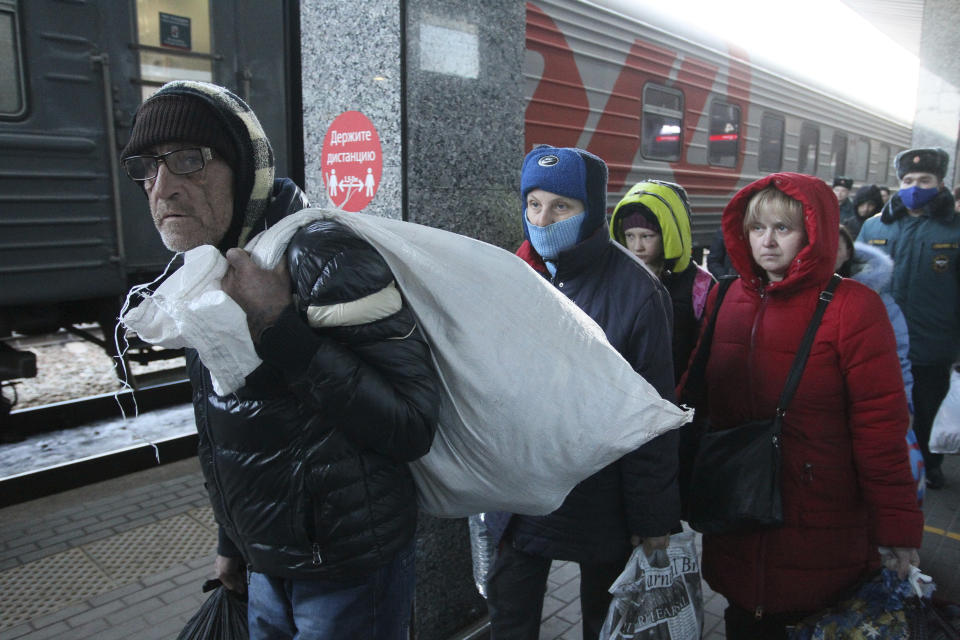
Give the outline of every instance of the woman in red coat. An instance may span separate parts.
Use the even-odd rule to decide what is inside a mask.
[[[893,332],[879,295],[857,282],[845,279],[838,285],[817,333],[801,382],[785,416],[782,436],[784,525],[780,528],[733,534],[703,536],[703,574],[710,586],[728,599],[727,639],[784,638],[786,625],[838,601],[844,591],[881,565],[878,545],[893,549],[884,562],[905,576],[918,559],[923,523],[903,442],[908,425],[908,413]],[[782,172],[759,180],[739,191],[723,212],[722,228],[732,263],[742,277],[732,284],[721,305],[706,373],[711,430],[729,428],[757,419],[772,417],[796,352],[819,299],[833,273],[838,243],[838,206],[836,197],[822,179]],[[708,315],[716,302],[716,287],[708,300]]]

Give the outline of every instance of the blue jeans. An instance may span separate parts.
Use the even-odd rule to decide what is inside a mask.
[[[339,581],[324,579],[284,579],[251,572],[248,590],[248,621],[251,640],[341,640],[407,640],[415,582],[415,563],[414,544],[412,540],[409,545],[396,554],[391,562],[370,574],[354,580]]]

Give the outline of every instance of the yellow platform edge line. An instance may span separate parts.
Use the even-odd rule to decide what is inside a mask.
[[[938,535],[944,536],[952,539],[960,541],[960,533],[951,532],[943,529],[927,525],[924,526],[924,531]]]

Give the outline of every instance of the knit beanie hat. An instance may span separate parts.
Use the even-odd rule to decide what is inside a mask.
[[[227,130],[211,107],[198,97],[181,94],[159,94],[144,102],[137,112],[129,141],[123,151],[121,158],[137,155],[154,146],[172,142],[182,142],[210,147],[236,172],[239,153]]]
[[[234,210],[231,225],[219,246],[222,251],[243,244],[264,213],[273,187],[274,157],[269,141],[255,114],[245,102],[226,88],[209,83],[192,81],[174,81],[166,84],[140,106],[134,117],[130,139],[121,154],[121,159],[138,154],[155,145],[172,142],[192,143],[213,148],[231,167],[234,177]]]
[[[640,228],[647,229],[662,235],[662,230],[656,215],[643,205],[633,205],[626,210],[625,214],[621,218],[621,229],[624,233],[631,228]]]
[[[607,166],[602,159],[584,150],[575,148],[560,148],[542,145],[529,152],[523,162],[521,176],[521,194],[525,207],[526,197],[531,190],[539,188],[552,193],[581,201],[585,205],[586,217],[580,229],[578,241],[581,241],[592,234],[598,227],[604,224],[606,209]]]
[[[844,176],[837,176],[834,178],[833,185],[834,187],[841,186],[847,188],[848,190],[852,188],[854,180],[852,178]]]
[[[945,177],[949,162],[949,155],[942,148],[917,148],[901,151],[895,158],[894,164],[897,172],[898,179],[902,179],[907,173],[916,172],[925,172],[934,174],[941,180]]]

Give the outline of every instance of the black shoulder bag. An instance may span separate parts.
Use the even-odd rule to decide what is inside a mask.
[[[827,305],[833,297],[833,292],[841,278],[835,274],[819,298],[819,302],[797,352],[773,418],[757,420],[732,428],[715,431],[706,430],[700,437],[690,479],[686,517],[692,528],[703,533],[726,533],[775,527],[783,525],[783,510],[781,490],[782,461],[781,442],[782,420],[798,386],[818,328]],[[702,361],[704,370],[698,373],[704,375],[720,300],[707,328],[711,340],[700,347],[707,350]],[[699,349],[694,362],[701,361]]]

